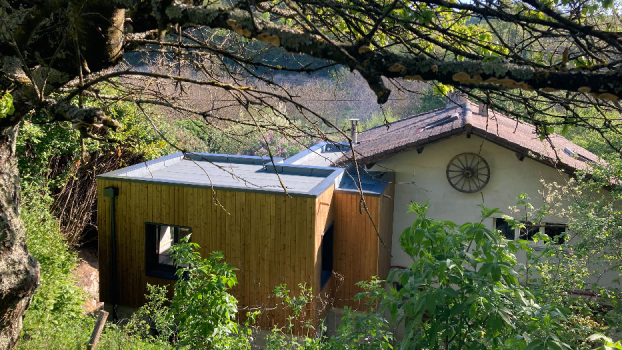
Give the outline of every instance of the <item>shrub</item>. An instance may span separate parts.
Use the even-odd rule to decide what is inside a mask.
[[[61,348],[77,339],[82,339],[86,336],[87,342],[89,335],[74,331],[74,321],[80,326],[87,326],[90,321],[81,319],[82,315],[82,307],[85,294],[76,284],[71,271],[77,266],[77,254],[71,251],[63,239],[57,219],[48,211],[51,200],[47,191],[26,186],[23,189],[24,202],[21,215],[26,231],[27,245],[30,252],[40,263],[40,285],[25,316],[22,341],[19,348]]]
[[[175,284],[173,298],[168,300],[166,296],[166,287],[149,286],[148,303],[142,307],[133,315],[127,328],[128,333],[148,338],[152,326],[156,332],[155,341],[161,344],[173,343],[176,347],[195,349],[193,348],[245,348],[249,346],[245,333],[240,333],[234,318],[237,313],[237,300],[227,292],[237,283],[233,267],[222,261],[223,257],[222,253],[214,251],[208,259],[202,259],[197,249],[198,245],[188,241],[191,236],[186,236],[171,248],[173,261],[178,269],[176,273],[178,278]]]
[[[559,350],[570,347],[566,342],[564,310],[551,306],[541,306],[537,304],[529,290],[519,284],[515,269],[516,262],[514,253],[527,247],[524,241],[505,241],[498,232],[489,230],[482,222],[459,225],[446,221],[435,221],[425,216],[429,206],[412,203],[408,210],[418,216],[412,226],[405,229],[400,238],[400,246],[414,261],[411,267],[400,272],[396,270],[389,276],[389,280],[396,278],[403,287],[398,291],[394,289],[382,304],[390,311],[393,320],[404,323],[406,333],[400,349],[488,349],[492,348],[517,349],[552,349]],[[495,209],[490,210],[482,206],[482,221],[499,211]]]

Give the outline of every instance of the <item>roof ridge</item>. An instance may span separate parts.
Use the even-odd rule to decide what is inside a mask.
[[[517,122],[524,125],[534,127],[535,125],[514,117],[508,116],[501,112],[489,108],[488,111],[489,111],[488,116],[481,116],[483,117],[490,118],[491,116],[491,112],[494,114],[495,118],[499,117],[506,118],[514,122]],[[479,110],[479,105],[474,103],[470,101],[468,101],[468,103],[477,109],[477,114],[480,115]]]

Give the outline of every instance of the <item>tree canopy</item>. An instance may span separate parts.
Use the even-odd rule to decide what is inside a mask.
[[[553,131],[549,126],[569,124],[618,133],[619,123],[610,111],[620,111],[619,98],[622,94],[622,35],[618,1],[452,1],[438,0],[412,1],[334,1],[330,0],[274,1],[154,1],[132,0],[78,1],[7,0],[3,2],[1,47],[3,64],[1,90],[13,92],[17,110],[3,124],[15,124],[31,109],[44,109],[52,120],[70,120],[86,134],[93,136],[91,125],[117,129],[119,125],[96,109],[78,108],[70,103],[77,95],[98,92],[98,85],[123,76],[143,77],[141,87],[127,90],[124,98],[170,106],[175,102],[146,97],[155,85],[145,86],[145,81],[168,81],[214,88],[232,93],[240,103],[265,102],[269,99],[288,101],[301,111],[306,108],[286,91],[267,88],[274,83],[269,72],[312,72],[335,65],[342,65],[361,74],[382,105],[395,89],[403,89],[402,79],[427,81],[438,86],[439,91],[460,90],[506,114],[528,119],[544,134]],[[128,67],[109,70],[120,62],[126,53],[141,51],[149,57],[163,56],[170,68],[184,65],[201,74],[191,78],[177,69],[143,71]],[[284,66],[270,63],[264,52],[279,46],[278,55],[305,54],[322,60],[294,59]],[[186,112],[207,116],[207,110],[187,108]],[[586,109],[598,111],[585,118]],[[265,83],[262,89],[256,82]]]

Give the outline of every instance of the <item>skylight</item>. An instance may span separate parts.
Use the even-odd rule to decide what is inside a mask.
[[[584,162],[588,162],[590,163],[594,161],[578,153],[567,147],[564,148],[564,153],[565,153],[569,156]]]
[[[420,131],[417,132],[420,132],[440,126],[450,123],[458,119],[458,115],[457,113],[451,116],[448,116],[433,122],[424,127],[418,130]]]

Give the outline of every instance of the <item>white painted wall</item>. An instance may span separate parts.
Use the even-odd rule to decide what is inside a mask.
[[[410,266],[412,261],[399,245],[399,237],[404,229],[412,224],[415,218],[414,214],[406,214],[408,206],[411,202],[423,203],[430,201],[429,217],[439,220],[449,220],[459,224],[481,220],[481,210],[477,205],[482,203],[489,208],[498,208],[505,213],[512,216],[508,207],[516,205],[517,197],[522,193],[527,193],[534,205],[539,206],[542,202],[540,192],[543,188],[541,181],[563,183],[567,180],[568,176],[551,167],[526,157],[520,162],[513,152],[474,135],[468,139],[465,134],[456,137],[427,146],[420,155],[415,150],[402,153],[378,162],[371,170],[376,171],[391,170],[396,172],[395,201],[392,258],[391,265],[396,266]],[[470,194],[457,191],[449,183],[446,177],[446,168],[451,159],[458,154],[467,152],[478,153],[488,162],[491,172],[490,181],[481,192]],[[565,223],[565,219],[554,217],[548,217],[543,222],[556,223]],[[608,285],[616,275],[609,275],[599,282]],[[494,221],[488,218],[484,223],[492,230]],[[517,256],[519,263],[525,263],[526,259],[523,253]]]
[[[513,152],[475,136],[468,138],[464,134],[426,147],[420,155],[415,150],[402,153],[379,162],[371,170],[379,170],[383,167],[394,170],[396,174],[393,249],[392,265],[409,266],[412,260],[399,248],[399,236],[404,228],[411,225],[415,214],[406,214],[408,205],[413,202],[421,203],[430,202],[429,217],[439,220],[449,220],[459,224],[481,220],[481,210],[478,204],[483,204],[489,208],[497,208],[511,216],[508,207],[516,205],[517,196],[524,192],[529,194],[534,203],[542,203],[537,200],[539,190],[543,188],[540,179],[544,178],[548,182],[556,181],[561,184],[566,176],[561,174],[555,169],[528,158],[520,162]],[[469,194],[460,192],[451,187],[446,176],[447,165],[454,156],[465,152],[478,153],[489,163],[491,175],[489,183],[481,192]],[[558,218],[549,218],[548,222],[564,223]],[[488,227],[492,228],[492,218],[485,221]]]

